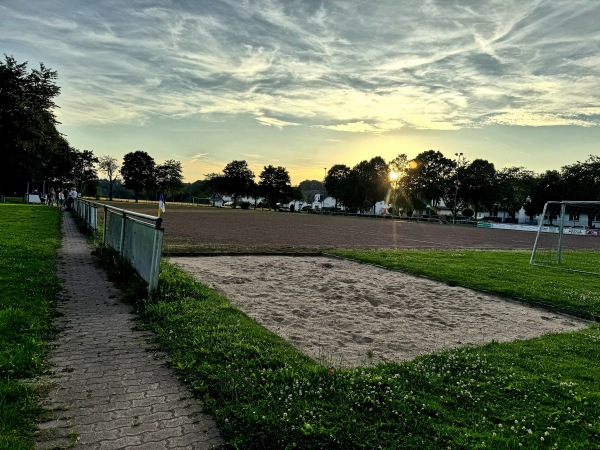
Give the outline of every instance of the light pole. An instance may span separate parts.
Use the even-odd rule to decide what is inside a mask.
[[[462,152],[458,153],[454,153],[457,158],[456,176],[455,183],[455,192],[453,210],[453,224],[455,224],[456,217],[457,211],[457,197],[458,191],[460,184],[458,177],[459,171],[461,164],[463,156]]]
[[[328,168],[324,167],[324,176],[323,185],[325,185],[325,181],[326,177],[327,169]],[[324,201],[325,197],[323,195],[322,200],[322,204],[321,213],[324,213]]]

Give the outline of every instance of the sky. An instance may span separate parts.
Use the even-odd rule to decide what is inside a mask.
[[[493,163],[497,169],[518,165],[537,172],[556,170],[600,152],[600,0],[364,0],[93,0],[0,0],[0,51],[33,69],[41,62],[57,72],[61,94],[56,100],[59,129],[74,148],[116,157],[121,162],[124,154],[142,149],[160,163],[173,158],[181,162],[185,181],[191,182],[220,171],[232,160],[246,160],[257,177],[266,165],[286,167],[294,185],[305,179],[323,179],[326,170],[335,164],[351,166],[379,155],[389,161],[402,152],[410,158],[432,148],[451,158],[461,152],[469,162],[480,157]]]

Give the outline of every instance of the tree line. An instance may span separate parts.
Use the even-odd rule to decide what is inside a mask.
[[[113,156],[96,157],[91,150],[79,150],[72,147],[56,127],[59,123],[54,113],[57,106],[54,101],[61,91],[56,82],[58,74],[41,63],[39,69],[27,70],[27,63],[18,63],[13,57],[5,55],[4,61],[0,61],[0,150],[4,160],[0,167],[0,195],[21,195],[29,181],[44,180],[54,187],[72,186],[85,195],[96,196],[99,181],[98,170],[106,173],[109,180],[109,195],[112,201],[112,188],[120,171],[125,186],[132,191],[136,201],[141,191],[160,191],[167,194],[180,190],[182,185],[182,174],[180,162],[172,160],[157,165],[151,156],[141,151],[128,153],[120,165]]]
[[[126,154],[121,164],[112,156],[96,157],[92,151],[74,149],[57,129],[54,98],[61,92],[56,83],[57,73],[41,64],[39,68],[27,71],[27,63],[19,63],[12,57],[5,55],[5,60],[0,62],[0,147],[4,160],[0,167],[0,194],[23,193],[28,180],[49,180],[59,186],[73,185],[85,195],[97,196],[99,185],[108,187],[108,197],[112,200],[114,186],[125,187],[136,201],[144,193],[155,198],[160,193],[181,197],[228,195],[236,206],[241,197],[263,197],[270,208],[292,200],[312,201],[315,194],[328,194],[336,199],[336,206],[356,211],[373,209],[376,202],[385,200],[392,205],[395,213],[403,212],[409,215],[416,211],[435,211],[442,203],[455,214],[471,215],[481,211],[505,211],[512,217],[522,206],[530,217],[540,213],[545,202],[551,200],[600,200],[600,157],[591,155],[587,160],[539,174],[522,167],[512,167],[496,170],[493,163],[483,159],[468,161],[459,153],[455,159],[446,157],[440,151],[426,150],[412,159],[401,153],[389,163],[379,156],[360,162],[353,167],[337,163],[327,170],[324,180],[307,180],[293,187],[286,167],[267,165],[259,175],[258,183],[245,161],[235,160],[226,165],[221,173],[207,174],[204,180],[183,184],[181,162],[172,159],[158,165],[149,154],[139,150]],[[99,180],[98,171],[104,173],[108,180]]]
[[[448,158],[438,151],[430,150],[418,154],[414,159],[409,160],[406,154],[400,154],[387,164],[381,156],[360,162],[352,168],[342,164],[335,165],[329,169],[325,178],[326,191],[349,209],[364,210],[372,209],[377,201],[387,199],[397,213],[403,212],[410,215],[415,211],[436,211],[442,204],[456,215],[462,213],[468,217],[484,211],[494,215],[501,211],[506,212],[512,219],[522,207],[528,216],[532,217],[542,212],[545,202],[555,200],[600,200],[600,157],[592,155],[584,162],[578,162],[564,167],[560,170],[549,170],[539,175],[522,167],[509,167],[496,170],[493,163],[483,159],[468,161],[459,153],[455,159]]]
[[[194,194],[213,197],[219,194],[225,194],[231,197],[235,206],[239,197],[265,197],[270,207],[293,200],[311,201],[315,193],[332,196],[336,201],[335,208],[344,208],[351,211],[373,211],[376,203],[383,200],[392,205],[394,214],[403,213],[410,215],[417,211],[434,213],[442,204],[455,215],[463,214],[468,217],[484,211],[494,215],[503,210],[512,219],[522,207],[530,218],[542,212],[545,202],[553,200],[600,200],[600,157],[591,155],[587,160],[563,167],[560,171],[552,170],[539,174],[521,167],[509,167],[496,170],[493,163],[483,159],[467,160],[459,153],[455,159],[447,158],[439,151],[427,150],[410,159],[404,154],[400,154],[389,163],[379,156],[359,162],[353,168],[339,163],[329,168],[322,183],[316,180],[305,180],[296,187],[291,187],[289,175],[284,167],[266,166],[260,177],[259,183],[255,183],[253,174],[245,161],[231,161],[221,172],[207,175],[205,179],[188,185],[186,189],[194,188]]]

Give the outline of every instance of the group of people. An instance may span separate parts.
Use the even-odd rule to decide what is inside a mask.
[[[79,197],[75,187],[72,187],[70,191],[65,188],[60,188],[56,189],[52,188],[51,187],[45,198],[40,195],[40,199],[42,203],[51,206],[57,206],[62,209],[69,211],[73,208],[74,200]],[[34,193],[38,193],[35,190]]]

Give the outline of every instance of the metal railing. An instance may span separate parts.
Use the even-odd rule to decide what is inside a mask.
[[[103,222],[102,245],[110,247],[118,252],[123,258],[129,262],[139,275],[143,279],[148,283],[148,289],[150,293],[157,288],[164,231],[161,227],[162,219],[158,217],[126,210],[103,204],[82,199],[76,199],[74,206],[74,210],[86,223],[90,229],[98,231],[98,209],[101,208],[103,212]]]

